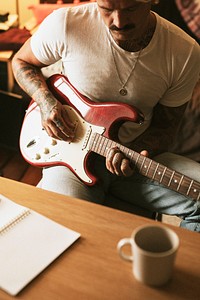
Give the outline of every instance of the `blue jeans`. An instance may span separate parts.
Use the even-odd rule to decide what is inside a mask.
[[[118,208],[122,209],[126,207],[136,206],[151,212],[156,212],[171,215],[176,215],[182,219],[180,226],[190,230],[200,232],[200,200],[196,201],[164,187],[158,183],[150,180],[142,175],[136,173],[130,177],[120,177],[112,174],[106,169],[104,158],[99,156],[95,160],[93,168],[99,179],[99,182],[94,186],[88,186],[83,183],[67,168],[63,166],[56,166],[43,169],[43,177],[39,185],[42,188],[66,195],[109,206],[109,199],[112,199],[112,203],[119,203]],[[180,172],[198,181],[200,178],[200,164],[184,157],[169,153],[165,153],[154,158],[157,161],[170,168]]]

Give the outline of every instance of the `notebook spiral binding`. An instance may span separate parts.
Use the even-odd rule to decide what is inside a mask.
[[[31,214],[31,210],[27,209],[24,209],[21,213],[14,218],[12,219],[7,223],[1,227],[0,228],[0,235],[2,235],[9,231],[11,229],[17,224],[27,217],[27,216]]]

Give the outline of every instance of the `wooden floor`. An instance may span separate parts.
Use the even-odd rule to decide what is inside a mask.
[[[41,169],[30,165],[24,160],[19,151],[11,149],[1,146],[0,149],[0,176],[1,176],[18,181],[32,185],[36,186],[39,181],[40,181],[41,177]]]

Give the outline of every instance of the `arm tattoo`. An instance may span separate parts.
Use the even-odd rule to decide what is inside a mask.
[[[23,88],[27,93],[29,95],[32,97],[36,90],[38,90],[42,85],[41,78],[40,80],[41,74],[40,69],[30,65],[22,62],[17,70],[15,75],[16,79],[18,82]]]
[[[24,91],[38,103],[38,105],[42,106],[42,107],[47,109],[48,107],[46,106],[51,105],[49,106],[55,105],[56,101],[46,85],[46,83],[40,69],[27,63],[25,63],[21,61],[15,73],[15,77],[17,81]]]
[[[132,142],[132,149],[140,153],[142,150],[146,150],[149,152],[149,156],[152,157],[158,154],[168,151],[170,147],[173,143],[178,129],[179,124],[181,120],[187,105],[187,103],[179,107],[167,107],[159,104],[154,108],[154,112],[151,124],[149,128],[142,134]]]

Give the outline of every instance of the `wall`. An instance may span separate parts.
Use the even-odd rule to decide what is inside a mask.
[[[20,23],[22,24],[28,20],[32,17],[32,12],[26,8],[31,4],[38,4],[39,2],[39,0],[18,0],[19,6],[19,15]],[[0,3],[0,10],[3,11],[7,11],[10,13],[15,14],[16,12],[16,0],[1,0]]]
[[[7,11],[11,13],[15,13],[16,11],[16,7],[15,0],[7,0],[5,1],[1,1],[0,6],[0,10],[5,11]]]

